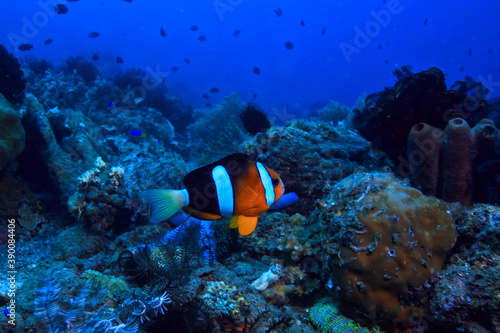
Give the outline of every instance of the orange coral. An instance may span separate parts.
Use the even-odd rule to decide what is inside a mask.
[[[454,245],[456,238],[455,226],[446,203],[433,197],[426,197],[422,193],[387,173],[365,173],[352,175],[338,183],[328,198],[331,203],[330,210],[333,216],[339,209],[346,213],[341,216],[349,216],[349,220],[344,220],[342,243],[339,248],[338,257],[333,260],[337,265],[334,271],[340,296],[344,304],[341,308],[360,321],[387,321],[404,326],[412,325],[412,320],[422,316],[425,301],[426,281],[434,274],[440,270],[449,249]]]

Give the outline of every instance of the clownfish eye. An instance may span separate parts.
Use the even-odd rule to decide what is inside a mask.
[[[279,178],[273,178],[272,181],[273,186],[275,186],[279,185],[280,181],[279,183]]]

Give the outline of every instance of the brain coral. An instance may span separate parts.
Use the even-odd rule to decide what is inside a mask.
[[[319,209],[323,212],[322,222],[331,230],[338,229],[332,235],[337,238],[337,254],[330,254],[333,272],[342,304],[342,310],[359,321],[368,324],[411,326],[423,313],[423,307],[428,289],[426,282],[431,276],[440,270],[449,249],[454,245],[456,238],[455,226],[446,203],[436,198],[424,196],[420,191],[387,173],[362,173],[351,175],[335,185],[325,201],[318,202]]]

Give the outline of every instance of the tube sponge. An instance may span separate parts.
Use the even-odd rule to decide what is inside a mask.
[[[459,202],[464,205],[470,205],[472,200],[472,174],[471,165],[473,149],[473,137],[471,129],[467,122],[461,118],[455,118],[450,120],[443,132],[443,182],[442,198],[449,202]]]
[[[425,123],[419,123],[412,127],[408,136],[407,147],[407,154],[410,166],[412,183],[425,194],[436,196],[439,176],[439,162],[441,150],[442,130]]]
[[[0,93],[0,171],[4,169],[6,165],[14,160],[24,150],[25,142],[25,132],[21,124],[21,118],[19,114],[12,106],[8,100]]]

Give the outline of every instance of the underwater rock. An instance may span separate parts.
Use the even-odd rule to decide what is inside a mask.
[[[2,171],[8,164],[16,159],[16,157],[20,155],[24,148],[25,142],[25,132],[21,124],[21,114],[14,109],[9,101],[5,98],[3,94],[0,94],[0,171]]]

